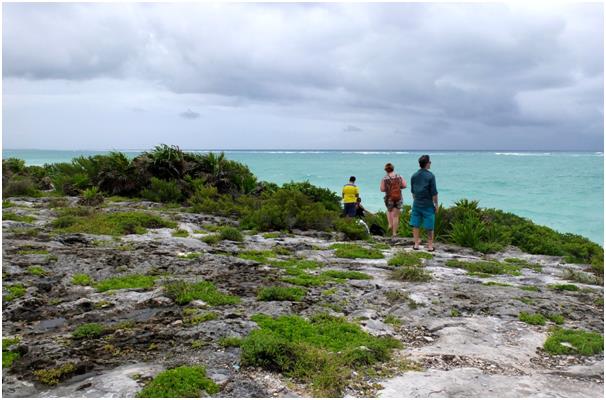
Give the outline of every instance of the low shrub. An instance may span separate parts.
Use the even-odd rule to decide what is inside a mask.
[[[564,273],[562,277],[563,279],[580,283],[588,284],[593,285],[603,285],[603,280],[601,277],[567,268]]]
[[[330,246],[331,249],[335,249],[335,253],[336,257],[343,258],[347,258],[354,259],[358,258],[373,259],[379,259],[384,258],[383,253],[379,251],[374,249],[370,249],[354,244],[338,244],[338,243]]]
[[[88,286],[92,285],[93,281],[91,277],[87,274],[83,274],[79,273],[81,274],[75,274],[73,275],[71,280],[72,284],[77,285],[84,286]]]
[[[87,189],[82,192],[82,197],[79,201],[79,205],[80,204],[87,206],[96,206],[100,205],[104,202],[104,198],[102,194],[97,187],[93,187]]]
[[[359,326],[348,322],[344,319],[323,315],[316,315],[308,321],[298,316],[284,316],[274,319],[264,315],[257,315],[252,318],[261,328],[253,331],[242,341],[242,364],[246,366],[257,366],[270,371],[275,371],[311,384],[315,395],[325,397],[340,396],[351,373],[351,369],[366,368],[374,363],[389,360],[392,349],[402,346],[397,340],[390,338],[376,338],[362,331]]]
[[[401,251],[396,254],[388,261],[388,265],[395,266],[400,266],[419,267],[423,266],[423,259],[432,259],[433,255],[429,253],[421,252],[411,252]]]
[[[71,375],[76,371],[76,366],[72,363],[67,363],[55,368],[41,369],[34,371],[34,375],[38,381],[49,386],[56,385],[61,381],[65,379]]]
[[[204,367],[200,366],[181,366],[176,368],[167,370],[159,374],[146,384],[144,388],[135,395],[139,398],[197,398],[202,397],[204,393],[212,395],[219,391],[219,386],[206,376],[206,371]]]
[[[241,242],[245,239],[244,238],[243,234],[236,228],[227,226],[220,229],[219,233],[221,240],[228,240],[237,242]]]
[[[341,218],[336,221],[335,226],[336,230],[344,233],[346,238],[349,240],[367,240],[370,236],[366,226],[363,224],[361,220],[354,218]]]
[[[240,347],[242,343],[243,339],[240,337],[224,337],[219,339],[218,344],[223,347]]]
[[[564,323],[564,318],[562,315],[558,314],[550,314],[546,316],[547,318],[548,319],[558,325],[560,325]]]
[[[94,286],[98,291],[103,292],[110,290],[127,289],[133,289],[138,288],[147,289],[153,287],[155,282],[156,277],[145,275],[134,274],[134,275],[117,276],[100,281],[94,284]]]
[[[194,300],[201,300],[212,306],[232,304],[237,304],[241,300],[236,296],[232,296],[221,293],[211,282],[203,281],[192,283],[181,281],[174,281],[165,285],[165,293],[178,304],[186,304]]]
[[[470,262],[451,259],[446,262],[446,266],[454,268],[462,268],[473,274],[478,274],[499,275],[503,274],[516,275],[520,275],[519,267],[511,264],[496,262],[498,261],[480,261]]]
[[[96,338],[101,336],[105,328],[101,324],[95,323],[87,323],[79,326],[72,332],[72,336],[79,339],[82,338]]]
[[[116,236],[130,234],[144,234],[148,229],[167,228],[175,228],[177,224],[174,222],[166,220],[158,216],[143,212],[133,211],[129,212],[107,213],[103,212],[95,213],[86,217],[70,215],[62,215],[53,222],[53,227],[62,232],[76,233],[83,232],[92,234],[109,235]]]
[[[580,330],[571,330],[556,328],[550,334],[543,346],[544,350],[552,354],[579,354],[588,356],[590,355],[602,353],[604,346],[604,340],[602,334]]]
[[[199,239],[209,245],[213,245],[218,243],[221,239],[220,235],[218,234],[208,234]]]
[[[257,296],[257,300],[262,301],[301,301],[305,295],[306,291],[300,288],[286,287],[266,287],[260,289]]]
[[[36,197],[40,195],[40,193],[32,179],[28,177],[20,176],[14,176],[5,184],[3,186],[2,194],[4,198],[9,197],[23,196],[32,197]]]
[[[532,314],[524,312],[520,312],[519,316],[519,320],[526,323],[533,325],[545,325],[546,320],[544,316],[541,314]]]
[[[415,282],[426,282],[432,279],[432,275],[423,269],[415,267],[399,267],[392,271],[391,278],[402,281]]]
[[[182,191],[177,182],[173,180],[165,180],[152,177],[150,181],[150,187],[141,191],[141,197],[149,201],[167,203],[173,202],[178,203],[182,201],[183,197]]]

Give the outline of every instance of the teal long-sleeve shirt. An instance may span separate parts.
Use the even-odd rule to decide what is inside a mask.
[[[435,177],[434,174],[426,169],[420,169],[413,174],[410,180],[411,185],[410,185],[412,194],[414,199],[413,203],[413,207],[434,207],[432,197],[438,194]]]

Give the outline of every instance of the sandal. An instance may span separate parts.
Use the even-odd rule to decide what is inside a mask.
[[[417,246],[413,246],[413,250],[416,250],[417,251],[421,249]]]
[[[429,249],[428,247],[427,251],[430,252],[434,252],[435,250],[436,249],[432,247],[432,248]]]

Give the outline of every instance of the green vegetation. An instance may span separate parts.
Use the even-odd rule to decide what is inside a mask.
[[[464,269],[473,274],[478,274],[499,275],[503,274],[516,275],[520,275],[520,267],[512,264],[497,262],[499,261],[481,261],[471,262],[452,259],[446,262],[446,266],[454,268],[459,268]]]
[[[35,218],[31,216],[21,215],[11,212],[3,212],[2,215],[2,219],[5,220],[9,220],[21,222],[31,223],[35,221],[36,220]]]
[[[433,255],[429,253],[421,252],[411,252],[401,251],[393,256],[388,262],[388,265],[394,266],[423,267],[423,259],[432,259]]]
[[[603,336],[597,333],[580,330],[569,330],[557,328],[553,330],[543,346],[544,350],[552,354],[574,354],[589,355],[598,354],[603,352],[604,344]]]
[[[348,271],[332,270],[322,271],[321,275],[332,278],[339,279],[367,280],[374,279],[370,275],[356,271]]]
[[[79,215],[77,210],[74,214],[74,209],[64,209],[58,218],[53,221],[53,226],[57,231],[74,233],[81,232],[94,234],[119,236],[129,234],[142,234],[146,233],[147,229],[168,228],[176,228],[176,223],[165,220],[161,217],[143,212],[136,211],[111,213],[105,212],[97,212],[85,216]]]
[[[135,274],[133,275],[126,275],[109,278],[98,282],[94,284],[94,287],[101,292],[104,292],[109,290],[126,289],[143,288],[145,289],[153,287],[156,278],[152,276]]]
[[[40,266],[38,265],[33,265],[27,268],[28,273],[35,276],[44,276],[48,275],[48,271]]]
[[[8,294],[3,295],[3,301],[11,301],[17,298],[23,297],[24,296],[26,292],[26,288],[21,283],[17,283],[17,284],[8,285],[4,287],[4,292]]]
[[[593,285],[603,285],[603,280],[601,277],[568,268],[564,271],[563,279],[580,283],[588,284]]]
[[[73,331],[72,336],[75,338],[96,338],[101,336],[103,332],[104,328],[101,324],[95,323],[87,323],[79,326]]]
[[[219,232],[219,233],[221,240],[228,240],[237,242],[241,242],[245,239],[241,232],[237,228],[233,227],[225,226],[227,227],[222,227]]]
[[[240,337],[224,337],[220,339],[219,338],[218,344],[223,347],[240,347],[243,341],[244,340]]]
[[[392,279],[403,281],[412,282],[426,282],[432,280],[432,275],[421,268],[415,267],[400,267],[393,270],[391,275]]]
[[[390,357],[392,349],[402,345],[396,340],[391,338],[376,338],[362,331],[359,326],[348,322],[342,318],[337,318],[326,315],[316,315],[308,321],[298,316],[283,316],[275,319],[264,315],[257,315],[252,318],[261,328],[253,331],[242,341],[242,364],[248,366],[257,366],[272,371],[278,372],[311,384],[315,395],[326,397],[340,396],[352,370],[368,367],[377,362],[387,361]]]
[[[14,338],[2,338],[2,368],[10,368],[14,362],[20,357],[20,353],[13,351],[9,350],[10,346],[15,345],[20,343],[20,339],[16,337]]]
[[[306,291],[304,289],[292,287],[266,287],[260,289],[257,296],[257,300],[264,301],[301,301],[305,295]]]
[[[91,277],[87,274],[74,274],[71,280],[72,284],[76,285],[85,286],[89,286],[93,284],[93,281]]]
[[[238,257],[243,259],[255,261],[261,263],[267,263],[269,258],[274,258],[278,255],[271,250],[249,250],[238,253]]]
[[[453,308],[452,310],[451,308],[450,315],[452,317],[460,317],[461,315],[461,314],[457,309]]]
[[[508,287],[512,286],[511,284],[499,282],[489,281],[488,282],[484,282],[483,285],[488,286],[495,286]]]
[[[221,293],[211,282],[204,281],[200,281],[196,283],[192,283],[181,281],[169,282],[165,287],[165,293],[178,304],[186,304],[193,300],[201,300],[212,306],[231,304],[238,304],[240,300],[237,296],[232,296]]]
[[[211,246],[218,243],[221,239],[219,234],[209,234],[199,239],[202,241],[206,243]]]
[[[540,291],[539,287],[532,285],[522,285],[524,286],[520,286],[519,289],[526,291],[538,292]]]
[[[167,370],[159,374],[144,387],[141,391],[136,394],[136,397],[143,398],[195,398],[202,397],[204,392],[209,395],[215,394],[219,391],[219,387],[212,380],[207,377],[205,368],[201,366],[181,366],[176,368]]]
[[[291,276],[280,279],[284,282],[289,283],[296,285],[308,287],[317,286],[321,286],[327,283],[328,279],[323,276],[313,275],[302,272],[295,276]]]
[[[378,250],[366,248],[355,244],[341,244],[337,243],[330,246],[331,249],[336,249],[335,253],[336,257],[354,259],[358,258],[369,259],[379,259],[384,258],[383,254]]]
[[[34,248],[30,247],[23,247],[22,249],[17,251],[17,254],[22,255],[27,255],[34,254],[41,255],[45,255],[49,254],[49,251],[45,249]]]
[[[356,218],[341,218],[336,220],[335,227],[338,231],[343,232],[348,240],[364,240],[370,237],[366,227]]]
[[[278,238],[282,235],[281,234],[280,232],[271,232],[269,233],[264,233],[262,236],[266,239],[271,239]]]
[[[72,363],[67,363],[55,368],[44,369],[40,369],[33,372],[39,382],[48,385],[57,385],[61,381],[65,379],[70,375],[76,370],[76,366]]]
[[[558,314],[551,314],[547,315],[547,319],[548,319],[558,325],[560,325],[564,323],[564,318],[562,315]]]
[[[402,323],[402,322],[399,318],[395,316],[390,314],[391,315],[387,315],[384,320],[384,323],[396,326],[400,326]]]
[[[2,209],[7,208],[13,207],[16,205],[8,200],[3,200],[2,203]]]
[[[547,286],[550,287],[548,288],[558,291],[578,291],[579,287],[575,285],[571,284],[552,284]]]
[[[514,258],[505,258],[504,262],[523,268],[531,269],[537,272],[541,272],[542,271],[542,267],[540,264],[536,263],[532,263],[522,259]]]
[[[202,253],[198,252],[192,252],[188,253],[179,255],[178,256],[179,259],[183,259],[188,260],[197,259],[201,257],[202,257]]]
[[[195,325],[208,321],[214,320],[218,318],[218,314],[213,312],[207,312],[207,313],[191,315],[185,318],[184,319],[184,323],[190,325]]]
[[[177,229],[172,232],[172,236],[175,237],[180,237],[184,238],[189,237],[189,233],[187,230],[181,229]]]
[[[526,323],[533,325],[545,325],[546,319],[545,321],[545,317],[541,314],[531,314],[524,312],[520,312],[519,316],[519,320]]]

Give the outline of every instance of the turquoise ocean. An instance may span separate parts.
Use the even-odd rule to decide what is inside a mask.
[[[461,198],[480,200],[480,207],[497,208],[529,218],[535,222],[558,230],[582,235],[602,245],[604,237],[604,157],[602,152],[573,152],[427,151],[432,160],[431,170],[435,175],[441,203],[448,207]],[[315,185],[328,188],[338,193],[351,175],[356,176],[361,191],[362,203],[370,211],[384,210],[384,205],[379,186],[380,179],[384,176],[383,167],[386,162],[391,162],[407,182],[418,167],[417,159],[424,151],[374,151],[256,150],[240,150],[236,151],[225,151],[227,157],[245,163],[259,179],[279,183],[307,180]],[[91,155],[108,153],[104,151],[14,150],[3,150],[3,158],[14,157],[25,160],[28,165],[42,165],[46,163],[66,162],[79,155]],[[139,150],[123,150],[128,156],[140,154]],[[404,197],[405,203],[411,203],[410,191],[406,190]]]

